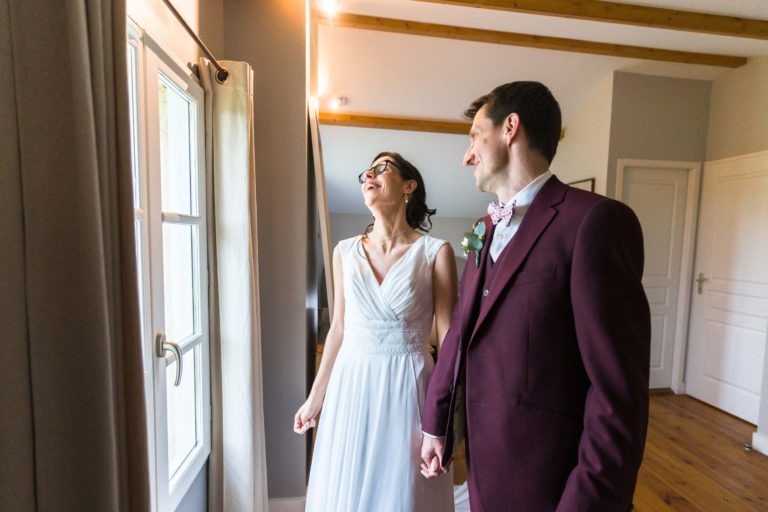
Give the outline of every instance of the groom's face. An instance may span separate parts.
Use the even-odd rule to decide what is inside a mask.
[[[495,189],[495,184],[499,179],[508,163],[509,157],[503,133],[503,126],[494,126],[492,121],[486,114],[486,106],[483,106],[475,115],[470,132],[470,143],[463,160],[464,166],[475,166],[474,172],[475,184],[480,191],[493,193]]]

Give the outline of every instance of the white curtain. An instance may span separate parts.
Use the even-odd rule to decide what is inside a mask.
[[[7,0],[0,3],[0,209],[0,469],[0,511],[145,511],[150,509],[148,460],[134,241],[129,134],[124,0],[47,1],[43,0]]]
[[[209,508],[212,512],[225,511],[267,511],[267,488],[258,287],[253,102],[253,71],[246,62],[222,62],[229,72],[229,77],[223,85],[215,80],[216,68],[205,59],[201,59],[199,68],[206,96],[206,136],[208,163],[212,171],[212,182],[209,187],[212,217],[210,239],[212,326],[211,348],[213,413],[214,419],[212,450],[209,466]]]

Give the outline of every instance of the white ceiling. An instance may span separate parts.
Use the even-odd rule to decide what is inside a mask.
[[[329,111],[332,98],[345,95],[349,103],[338,112],[453,120],[461,120],[461,113],[472,100],[500,84],[517,80],[538,80],[549,86],[561,105],[566,133],[568,122],[600,83],[616,71],[622,71],[710,81],[730,69],[705,66],[649,61],[425,37],[338,27],[321,23],[317,31],[318,79],[320,110]],[[464,136],[343,127],[321,126],[324,167],[328,184],[329,210],[340,213],[366,213],[355,176],[382,150],[398,151],[414,163],[424,174],[430,206],[438,208],[438,216],[475,218],[482,213],[489,197],[475,192],[470,170],[460,164],[467,140]],[[768,41],[707,35],[693,33],[436,4],[411,0],[337,0],[339,11],[433,23],[676,50],[749,57],[768,56]],[[768,0],[632,0],[636,4],[768,20]]]

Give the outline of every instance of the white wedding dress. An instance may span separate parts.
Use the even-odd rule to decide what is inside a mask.
[[[420,474],[421,416],[428,378],[434,366],[427,347],[433,320],[432,270],[436,254],[445,241],[426,236],[419,238],[391,268],[380,286],[376,280],[358,236],[339,243],[344,282],[345,309],[343,341],[331,374],[319,422],[308,487],[306,512],[450,512],[454,511],[452,482],[449,474],[428,481]]]

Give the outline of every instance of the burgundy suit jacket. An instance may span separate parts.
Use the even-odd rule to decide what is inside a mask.
[[[623,511],[630,509],[647,430],[650,344],[650,313],[641,281],[643,269],[643,240],[639,222],[629,207],[617,201],[567,186],[552,176],[539,191],[512,240],[498,258],[486,295],[473,255],[469,257],[460,283],[459,299],[427,390],[422,428],[427,433],[447,437],[444,463],[450,459],[453,450],[452,427],[456,384],[462,371],[465,378],[467,432],[470,455],[470,490],[485,512],[516,511],[528,512]],[[494,233],[489,217],[484,217],[488,233],[480,256],[483,261]]]

